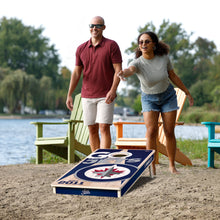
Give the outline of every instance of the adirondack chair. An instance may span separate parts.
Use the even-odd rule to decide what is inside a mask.
[[[113,122],[116,127],[116,140],[115,144],[116,148],[121,149],[146,149],[146,138],[124,138],[123,135],[123,125],[127,124],[144,124],[144,122]],[[167,156],[168,156],[165,145],[166,143],[166,138],[163,129],[163,127],[162,118],[160,114],[159,118],[158,127],[157,150],[155,154],[156,162],[156,163],[160,163],[159,162],[158,152]],[[176,125],[182,125],[185,123],[183,122],[178,122],[182,109],[186,99],[186,96],[184,92],[178,88],[175,88],[176,91],[178,104],[179,108],[177,112],[176,121]],[[189,158],[185,155],[177,148],[176,153],[175,160],[183,165],[192,165],[192,163]]]
[[[220,155],[220,139],[216,139],[215,136],[215,127],[216,125],[220,125],[220,122],[201,122],[201,124],[205,125],[208,129],[208,143],[207,148],[208,146],[208,162],[207,166],[210,167],[214,168],[214,155],[215,153],[219,153]]]
[[[84,126],[82,118],[83,112],[81,102],[81,93],[75,96],[74,104],[74,108],[71,114],[70,120],[67,120],[63,122],[30,122],[36,126],[36,138],[35,142],[36,148],[36,164],[43,163],[43,150],[53,153],[63,158],[68,160],[68,163],[72,163],[80,160],[80,155],[84,154],[85,155],[89,155],[91,152],[90,146],[88,144],[89,134],[87,126]],[[53,125],[57,126],[67,124],[68,129],[67,130],[67,135],[63,137],[43,137],[43,125]]]

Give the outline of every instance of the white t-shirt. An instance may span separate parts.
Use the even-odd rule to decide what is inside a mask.
[[[142,91],[147,94],[156,94],[164,92],[168,87],[170,82],[169,81],[168,71],[173,69],[173,68],[168,55],[159,56],[157,55],[152,59],[150,60],[146,59],[142,56],[132,61],[129,65],[130,66],[134,66],[137,70],[136,74],[140,81]]]

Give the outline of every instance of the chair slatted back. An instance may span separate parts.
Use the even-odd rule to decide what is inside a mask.
[[[177,123],[179,119],[181,113],[186,99],[186,95],[181,89],[177,88],[175,88],[177,97],[177,101],[179,108],[177,111],[176,120]],[[160,142],[165,145],[166,144],[166,140],[165,135],[163,129],[163,123],[159,128],[158,132],[159,142]],[[162,120],[162,119],[161,114],[159,120],[163,121]]]
[[[86,125],[85,127],[83,123],[77,123],[75,127],[75,136],[76,140],[83,144],[87,144],[88,143],[89,135],[88,127]],[[73,120],[83,120],[83,112],[81,100],[81,94],[77,94],[75,97],[73,106],[73,110],[72,110],[70,119]]]

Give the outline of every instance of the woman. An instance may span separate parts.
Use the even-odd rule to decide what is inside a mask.
[[[157,135],[159,114],[161,113],[164,127],[164,131],[166,138],[166,145],[169,161],[169,169],[171,173],[178,173],[178,172],[175,166],[176,140],[174,132],[177,110],[178,108],[176,94],[174,88],[170,82],[174,83],[178,87],[185,92],[189,100],[190,107],[193,105],[193,99],[190,93],[181,80],[175,73],[174,71],[168,55],[169,51],[169,46],[159,40],[156,34],[152,32],[144,32],[139,35],[138,40],[138,47],[136,51],[136,59],[130,63],[129,67],[119,72],[118,77],[123,80],[128,77],[136,73],[140,81],[142,93],[141,99],[142,103],[142,109],[144,120],[147,130],[146,138],[147,137],[146,149],[156,149],[156,141]],[[155,161],[153,161],[153,171],[156,175]]]

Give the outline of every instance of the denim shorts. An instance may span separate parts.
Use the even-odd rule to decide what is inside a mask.
[[[172,84],[170,84],[165,92],[164,92],[157,94],[147,94],[143,92],[142,93],[141,97],[142,107],[142,112],[158,111],[159,112],[168,112],[172,111],[180,109],[179,108],[177,105],[177,99],[176,92],[173,87]]]

